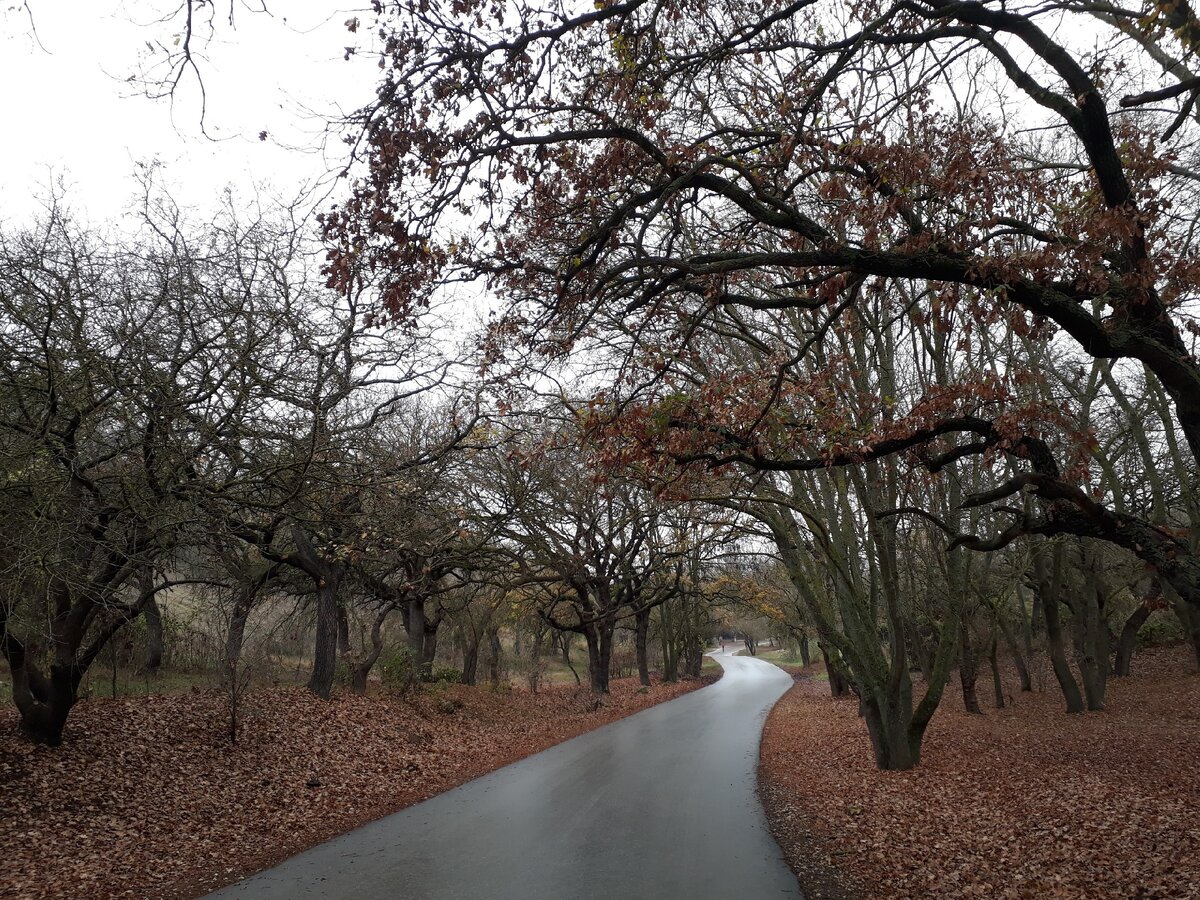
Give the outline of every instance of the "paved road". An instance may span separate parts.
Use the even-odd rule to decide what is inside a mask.
[[[766,714],[792,680],[768,662],[716,653],[727,673],[716,684],[588,733],[300,854],[278,866],[210,896],[217,898],[353,898],[359,900],[652,900],[719,898],[754,900],[802,896],[768,830],[754,790],[760,732]]]

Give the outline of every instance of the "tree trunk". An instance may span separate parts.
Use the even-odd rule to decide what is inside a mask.
[[[919,744],[914,748],[909,739],[909,728],[911,721],[911,693],[906,701],[900,697],[899,702],[885,697],[882,687],[877,691],[865,690],[860,706],[868,731],[878,768],[883,771],[901,771],[913,768],[919,763]]]
[[[337,606],[337,636],[339,652],[343,655],[349,655],[352,651],[350,638],[348,614],[344,604],[340,603]]]
[[[1045,551],[1048,545],[1041,545],[1034,551],[1033,558],[1035,584],[1034,609],[1040,606],[1046,631],[1047,644],[1054,673],[1064,696],[1069,714],[1084,712],[1083,698],[1067,660],[1059,615],[1059,600],[1055,593],[1060,587],[1064,552],[1062,544],[1055,544],[1051,550],[1052,566],[1048,560]]]
[[[1002,680],[998,662],[998,644],[997,635],[993,632],[989,650],[989,661],[992,677],[994,693],[995,709],[1005,709],[1005,700]]]
[[[1047,636],[1047,641],[1052,663],[1053,670],[1064,696],[1069,714],[1080,713],[1084,711],[1083,699],[1070,667],[1066,655],[1058,612],[1058,600],[1050,597],[1043,597],[1041,604]]]
[[[421,670],[423,679],[431,682],[436,657],[438,641],[438,628],[440,623],[427,620],[425,626],[425,631],[422,642],[421,655]]]
[[[571,638],[576,636],[569,631],[561,631],[558,636],[559,644],[562,644],[563,650],[563,664],[571,670],[571,674],[575,677],[575,684],[583,684],[579,674],[576,670],[574,662],[571,661]]]
[[[140,670],[142,674],[151,675],[156,675],[161,667],[164,653],[163,636],[163,623],[160,609],[154,597],[150,596],[144,604],[144,612],[147,629],[146,657]]]
[[[502,648],[498,628],[490,628],[487,632],[489,647],[488,672],[490,684],[494,687],[498,687],[501,681],[501,660]]]
[[[409,659],[414,673],[414,681],[428,681],[430,673],[424,666],[426,625],[425,604],[423,598],[410,598],[406,603],[406,612],[403,622],[406,632]]]
[[[662,677],[665,682],[672,683],[678,681],[680,663],[682,654],[682,648],[678,641],[672,641],[665,631],[660,636],[663,667]]]
[[[1018,675],[1021,692],[1031,692],[1033,688],[1029,669],[1024,656],[1010,628],[998,610],[995,615],[995,620],[1012,657]]]
[[[1090,584],[1085,588],[1084,595],[1077,599],[1077,611],[1073,622],[1074,639],[1078,666],[1083,684],[1086,707],[1089,711],[1104,710],[1108,662],[1108,646],[1107,629],[1101,618],[1098,592]]]
[[[959,669],[964,708],[969,714],[983,714],[978,701],[977,691],[978,661],[970,642],[970,628],[968,623],[965,619],[959,631],[960,644]]]
[[[20,715],[20,730],[26,738],[36,744],[59,746],[68,717],[78,698],[78,688],[84,672],[73,666],[51,664],[49,677],[44,676],[28,657],[25,645],[13,635],[5,633],[3,637],[3,653],[9,664],[13,700]]]
[[[1125,622],[1118,643],[1114,668],[1114,677],[1124,677],[1130,674],[1132,656],[1136,646],[1137,633],[1150,616],[1151,610],[1147,604],[1143,603],[1137,607]]]
[[[464,634],[463,663],[463,683],[472,686],[476,684],[480,649],[483,635],[469,634]]]
[[[637,664],[640,684],[648,688],[651,684],[648,653],[648,641],[650,618],[650,609],[644,609],[636,613],[635,620],[636,628],[635,632]]]
[[[698,635],[692,635],[686,639],[682,653],[682,664],[683,674],[690,677],[697,678],[701,677],[704,654],[704,650],[701,639]]]
[[[608,694],[611,674],[611,659],[613,635],[616,626],[610,620],[598,620],[584,632],[587,645],[589,661],[589,679],[592,692],[599,694]]]
[[[819,644],[819,646],[825,665],[829,683],[831,696],[837,698],[845,696],[849,688],[847,681],[841,671],[832,661],[825,647]]]
[[[383,648],[382,629],[384,622],[392,610],[392,606],[386,606],[378,612],[372,624],[370,636],[370,647],[361,658],[353,661],[351,665],[351,683],[353,692],[358,695],[365,696],[370,672],[382,653]]]
[[[811,661],[810,655],[809,642],[807,636],[802,636],[799,641],[799,650],[802,666],[806,667],[810,665]]]
[[[222,679],[227,680],[235,677],[240,661],[246,627],[257,595],[249,589],[240,592],[234,604],[225,641]]]
[[[336,672],[338,639],[338,589],[341,578],[340,573],[332,571],[318,582],[316,604],[316,629],[313,666],[307,686],[312,693],[323,699],[330,699]]]
[[[1183,628],[1185,636],[1191,646],[1196,663],[1200,667],[1200,609],[1186,602],[1174,588],[1164,581],[1162,590],[1169,600]]]

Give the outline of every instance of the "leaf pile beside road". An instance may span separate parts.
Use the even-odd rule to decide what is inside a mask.
[[[1106,711],[1067,717],[1054,679],[1043,672],[1041,693],[1015,695],[1016,706],[974,717],[964,713],[957,681],[952,681],[927,737],[921,766],[910,772],[878,773],[855,700],[831,700],[827,685],[799,675],[799,682],[771,712],[763,739],[760,789],[776,836],[811,900],[828,897],[1049,898],[1196,897],[1200,891],[1200,783],[1195,756],[1200,745],[1200,679],[1182,649],[1135,656],[1133,678],[1110,680]],[[981,700],[990,683],[980,679]]]
[[[587,688],[550,687],[535,695],[446,685],[405,699],[340,694],[326,703],[296,687],[257,691],[247,698],[243,736],[237,746],[228,745],[226,697],[217,691],[83,702],[74,713],[62,748],[35,748],[16,737],[16,717],[6,710],[0,717],[0,849],[0,896],[26,898],[186,897],[200,895],[372,819],[397,810],[552,745],[712,681],[658,684],[642,694],[635,680],[617,680],[599,708]]]

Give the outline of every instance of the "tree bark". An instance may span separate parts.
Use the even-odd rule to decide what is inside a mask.
[[[493,627],[488,629],[487,633],[489,649],[488,670],[490,684],[494,687],[498,687],[501,681],[501,662],[502,648],[498,628]]]
[[[977,692],[978,662],[969,638],[970,628],[965,620],[959,630],[960,643],[959,670],[961,687],[965,711],[971,714],[982,714],[982,710],[979,704]]]
[[[1083,699],[1066,656],[1059,614],[1059,600],[1053,594],[1061,580],[1060,575],[1063,558],[1062,545],[1055,545],[1053,549],[1053,567],[1049,565],[1044,554],[1044,547],[1038,547],[1033,556],[1036,583],[1035,607],[1040,606],[1046,631],[1047,643],[1055,676],[1065,698],[1068,714],[1080,713],[1084,711]]]
[[[348,613],[344,604],[338,602],[337,609],[337,636],[339,652],[343,655],[351,654],[351,646]]]
[[[338,640],[338,590],[341,579],[340,573],[332,569],[327,576],[318,581],[316,599],[316,622],[313,665],[307,687],[314,694],[323,699],[330,699],[336,672]]]
[[[992,676],[994,695],[995,709],[1005,709],[1005,700],[1002,680],[998,662],[998,643],[997,636],[993,632],[989,650],[989,662]]]
[[[60,746],[67,718],[78,699],[78,688],[84,671],[73,666],[52,664],[47,678],[28,657],[26,646],[14,636],[6,633],[3,639],[3,652],[9,664],[13,699],[20,715],[20,731],[32,743],[54,746]]]
[[[1169,600],[1183,628],[1185,636],[1191,646],[1196,664],[1200,668],[1200,609],[1186,602],[1172,586],[1164,582],[1163,591]]]
[[[140,671],[144,674],[151,675],[156,675],[162,666],[164,651],[163,623],[161,611],[155,599],[152,595],[145,605],[145,616],[147,631],[146,655]]]
[[[832,661],[825,646],[819,645],[820,650],[826,667],[831,696],[837,698],[845,696],[849,688],[847,681],[841,671]]]
[[[690,677],[697,678],[701,677],[704,656],[701,638],[697,635],[693,635],[686,640],[682,656],[682,662],[683,674]]]
[[[995,612],[995,621],[1007,646],[1017,671],[1021,692],[1032,692],[1032,683],[1029,669],[1024,656],[1010,628],[999,611]]]
[[[469,685],[475,685],[477,681],[477,676],[480,650],[483,634],[477,635],[473,633],[468,634],[464,633],[463,664],[463,683]]]
[[[1137,633],[1150,616],[1151,610],[1147,604],[1143,603],[1137,607],[1127,619],[1123,627],[1118,642],[1113,675],[1117,677],[1127,677],[1130,673],[1132,656],[1136,646]]]
[[[637,663],[640,685],[647,687],[651,685],[648,651],[648,642],[650,618],[650,609],[646,608],[637,612],[635,616],[635,634]]]
[[[351,662],[351,685],[354,693],[361,696],[365,696],[370,672],[382,653],[383,647],[382,628],[393,607],[389,605],[379,610],[372,624],[370,635],[370,646],[363,656]]]
[[[1095,573],[1093,569],[1085,580],[1083,595],[1077,598],[1074,620],[1074,638],[1078,666],[1083,684],[1086,707],[1090,711],[1104,710],[1108,665],[1108,631],[1101,615],[1102,606],[1100,592],[1095,583]]]
[[[599,619],[584,631],[588,653],[590,686],[593,692],[599,694],[608,694],[611,674],[611,660],[613,636],[616,624],[606,619]]]

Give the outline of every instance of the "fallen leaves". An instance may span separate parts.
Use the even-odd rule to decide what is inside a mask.
[[[523,692],[500,693],[454,685],[405,699],[339,694],[327,703],[298,688],[272,689],[249,695],[244,712],[243,738],[236,747],[226,743],[226,699],[218,691],[85,702],[73,713],[62,748],[32,747],[16,736],[16,717],[9,709],[0,714],[0,843],[0,896],[27,898],[123,897],[158,898],[197,896],[362,824],[606,723],[696,688],[707,681],[659,684],[642,694],[636,680],[619,680],[598,709],[586,689],[550,686],[536,696]]]
[[[952,683],[927,735],[921,767],[909,772],[877,772],[855,700],[831,700],[825,684],[803,680],[773,709],[763,737],[760,788],[773,831],[811,899],[859,895],[873,897],[1006,898],[1197,897],[1200,893],[1200,781],[1195,772],[1195,753],[1200,744],[1200,679],[1182,648],[1139,655],[1132,678],[1110,680],[1106,711],[1067,717],[1053,681],[1038,694],[1017,694],[1015,707],[968,716]]]

